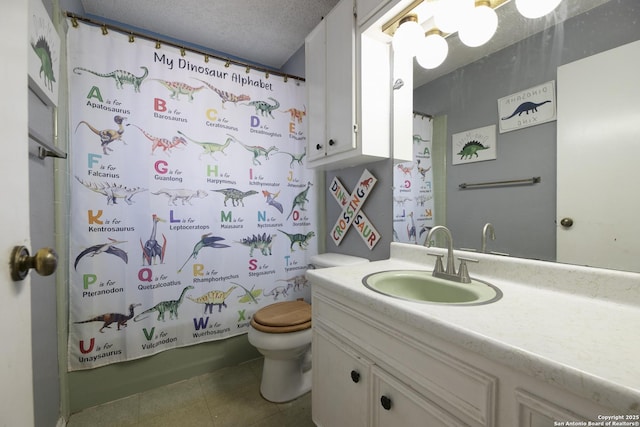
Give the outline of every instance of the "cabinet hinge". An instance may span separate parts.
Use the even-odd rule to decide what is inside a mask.
[[[358,133],[358,124],[355,124],[354,123],[353,128],[354,133]]]
[[[355,3],[353,6],[353,14],[354,18],[357,18],[357,7]]]

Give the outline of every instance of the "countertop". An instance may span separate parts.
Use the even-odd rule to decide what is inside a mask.
[[[426,253],[447,252],[442,249],[392,243],[390,259],[363,264],[307,271],[312,286],[321,286],[345,298],[355,300],[371,309],[507,366],[610,408],[629,414],[640,414],[640,274],[459,251],[455,255],[478,259],[480,263],[468,265],[471,277],[489,282],[501,289],[503,296],[499,301],[487,305],[469,306],[453,306],[405,301],[380,294],[362,286],[362,277],[378,271],[404,269],[432,270],[435,259]]]

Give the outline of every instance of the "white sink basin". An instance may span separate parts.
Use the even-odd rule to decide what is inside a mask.
[[[364,277],[362,283],[368,288],[376,292],[392,297],[416,302],[420,302],[451,305],[477,305],[493,303],[502,297],[502,292],[495,286],[483,281],[472,278],[471,283],[459,283],[439,278],[433,277],[431,271],[413,270],[389,270],[371,274]]]

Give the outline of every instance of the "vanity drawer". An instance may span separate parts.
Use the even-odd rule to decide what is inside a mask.
[[[498,379],[464,362],[429,345],[427,336],[421,336],[415,331],[404,331],[397,327],[392,327],[369,316],[357,307],[349,307],[327,296],[314,291],[312,303],[314,325],[321,326],[334,332],[373,360],[378,365],[426,397],[449,411],[468,424],[476,426],[492,426],[495,420],[495,404]]]

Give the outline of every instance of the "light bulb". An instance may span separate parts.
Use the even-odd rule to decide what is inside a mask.
[[[396,31],[393,36],[392,43],[393,48],[396,53],[413,57],[417,49],[423,38],[424,30],[417,22],[417,15],[410,15],[405,17]]]
[[[474,5],[473,0],[440,0],[435,5],[434,20],[435,26],[443,32],[450,34],[458,31],[462,23],[462,18],[460,17],[473,8]]]
[[[422,42],[420,50],[416,56],[416,60],[420,66],[426,69],[434,69],[443,63],[448,54],[448,45],[441,32],[437,30],[429,32]]]
[[[490,2],[476,2],[477,6],[470,12],[465,15],[464,23],[457,33],[462,43],[470,47],[477,47],[482,45],[489,41],[494,35],[498,25],[498,18],[496,12],[487,4]]]
[[[522,16],[532,19],[539,18],[544,16],[552,11],[560,4],[561,0],[516,0],[515,3],[516,7]]]

